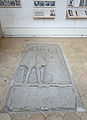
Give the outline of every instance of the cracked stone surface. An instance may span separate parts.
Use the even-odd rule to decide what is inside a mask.
[[[72,74],[68,65],[66,59],[64,55],[60,44],[40,43],[27,43],[24,48],[23,54],[22,54],[18,69],[17,68],[16,74],[15,74],[13,83],[11,86],[7,101],[5,106],[4,109],[5,112],[21,112],[25,111],[34,112],[39,111],[37,112],[46,111],[71,111],[85,111],[84,107],[73,79]]]

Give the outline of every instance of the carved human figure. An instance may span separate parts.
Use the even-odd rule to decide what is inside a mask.
[[[34,83],[42,83],[44,78],[44,74],[46,65],[46,54],[44,53],[44,49],[39,48],[41,49],[39,49],[38,47],[31,47],[27,52],[27,53],[24,59],[25,59],[25,62],[27,58],[28,63],[27,61],[25,64],[27,63],[28,69],[26,76],[26,81],[24,82],[29,83],[27,82]]]

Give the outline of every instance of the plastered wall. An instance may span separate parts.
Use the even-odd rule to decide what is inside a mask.
[[[25,36],[23,37],[32,36],[87,36],[87,19],[66,19],[66,14],[67,0],[56,0],[56,19],[33,19],[33,0],[22,0],[22,8],[0,8],[0,20],[4,36],[11,36],[9,37],[16,36]]]

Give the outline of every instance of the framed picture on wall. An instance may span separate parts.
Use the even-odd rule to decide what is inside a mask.
[[[67,4],[68,2],[67,7],[66,14],[67,12],[66,17],[66,18],[73,19],[71,18],[76,19],[87,19],[87,0],[67,0]]]
[[[56,13],[56,0],[34,0],[34,4],[33,9],[34,13],[33,18],[36,18],[34,19],[38,18],[42,19],[40,18],[46,19],[44,18],[51,19],[49,18],[54,19],[55,19]]]
[[[21,4],[21,0],[0,0],[0,8],[4,8],[2,7],[7,8],[9,8],[14,7],[12,8],[18,7],[22,7]]]
[[[34,3],[34,7],[55,7],[55,0],[47,0],[49,1],[41,0],[35,0]]]

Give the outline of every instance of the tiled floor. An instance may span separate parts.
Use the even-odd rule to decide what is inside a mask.
[[[82,99],[84,103],[86,109],[87,111],[87,38],[3,38],[1,39],[0,40],[0,112],[2,111],[3,106],[5,103],[6,97],[14,74],[18,65],[20,58],[21,53],[24,47],[24,43],[28,41],[37,42],[52,42],[56,43],[57,42],[61,43],[62,46],[65,54],[67,58],[73,74],[76,83]],[[35,114],[31,115],[27,113],[25,114],[14,114],[12,113],[8,114],[4,113],[0,113],[0,119],[1,120],[38,120],[87,120],[87,114],[86,112],[84,113],[53,113],[49,114],[47,113],[43,115],[44,114]]]

